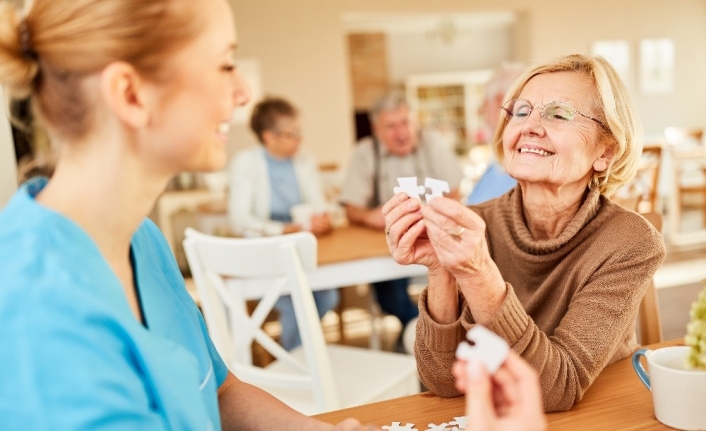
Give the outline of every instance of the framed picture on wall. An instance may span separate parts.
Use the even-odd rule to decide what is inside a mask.
[[[251,96],[250,100],[246,105],[236,108],[231,119],[231,124],[244,125],[248,123],[254,105],[262,99],[262,86],[259,62],[255,59],[237,59],[235,62],[239,73],[249,88]]]
[[[674,81],[675,53],[673,40],[665,38],[663,39],[645,39],[640,41],[640,66],[639,71],[640,91],[646,95],[652,95],[671,94],[674,90]]]

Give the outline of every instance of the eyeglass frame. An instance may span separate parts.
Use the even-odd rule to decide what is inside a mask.
[[[530,110],[526,117],[519,120],[520,123],[531,115],[535,108],[539,108],[539,113],[541,118],[546,120],[544,113],[544,109],[548,106],[555,103],[560,103],[568,105],[578,114],[581,116],[594,121],[607,132],[610,133],[610,130],[607,125],[598,119],[581,112],[572,104],[570,102],[557,100],[546,103],[540,107],[534,106],[528,101],[526,99],[517,98],[513,99],[510,99],[503,104],[500,109],[504,112],[503,116],[509,123],[513,118],[517,118],[505,107],[511,102],[523,101],[529,106]],[[573,122],[573,118],[572,120],[569,122]],[[509,114],[510,118],[507,117]]]
[[[283,137],[287,139],[293,139],[298,140],[302,139],[302,135],[301,131],[294,132],[283,130],[275,129],[270,130],[276,135],[280,137]]]

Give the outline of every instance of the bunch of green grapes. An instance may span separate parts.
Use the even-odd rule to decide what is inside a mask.
[[[706,370],[706,288],[699,293],[697,300],[692,305],[690,312],[690,322],[687,326],[687,334],[685,337],[685,343],[692,348],[687,358],[687,367],[694,369],[702,369]],[[706,281],[703,283],[706,285]]]

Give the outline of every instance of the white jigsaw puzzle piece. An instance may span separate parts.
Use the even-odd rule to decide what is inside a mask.
[[[397,179],[399,187],[394,187],[393,191],[396,194],[400,192],[406,193],[409,197],[414,198],[421,201],[420,195],[425,193],[426,190],[424,186],[417,184],[417,177],[401,177]]]
[[[467,419],[466,415],[461,417],[454,417],[454,421],[449,422],[449,425],[456,425],[459,429],[464,430],[467,426]]]
[[[383,429],[391,431],[418,431],[415,427],[414,429],[414,424],[407,423],[405,426],[401,426],[399,422],[393,422],[392,425],[387,425],[380,427]]]
[[[428,429],[425,431],[448,431],[447,425],[449,425],[448,423],[444,423],[437,425],[436,425],[432,423],[428,424]]]
[[[466,338],[474,343],[474,345],[462,341],[459,345],[456,351],[456,356],[460,359],[480,361],[485,367],[489,374],[494,374],[500,367],[507,357],[509,351],[509,347],[506,341],[491,331],[481,325],[477,324],[467,332]]]
[[[449,183],[445,181],[432,178],[425,178],[425,188],[431,190],[431,194],[425,194],[425,200],[427,204],[432,200],[437,197],[443,197],[443,193],[450,193]]]

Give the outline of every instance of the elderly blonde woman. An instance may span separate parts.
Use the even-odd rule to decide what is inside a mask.
[[[635,322],[639,304],[652,276],[663,259],[665,250],[661,236],[644,218],[611,202],[608,196],[634,176],[641,151],[641,129],[626,89],[613,68],[603,58],[572,55],[527,70],[508,93],[501,110],[503,118],[495,133],[494,150],[509,174],[519,182],[516,187],[500,197],[468,209],[452,199],[438,198],[426,206],[399,193],[383,206],[389,248],[397,262],[423,264],[429,268],[429,281],[419,300],[420,313],[415,348],[421,380],[431,391],[444,397],[458,396],[452,374],[455,348],[470,327],[481,323],[503,337],[539,374],[545,412],[567,410],[580,399],[604,367],[629,355],[636,347]]]

